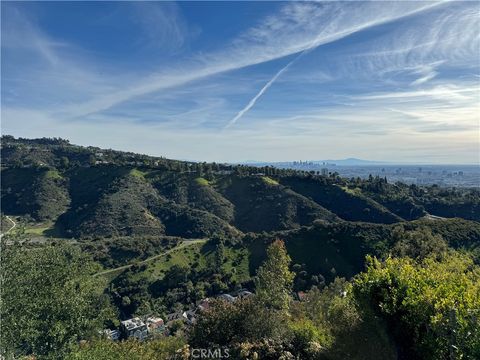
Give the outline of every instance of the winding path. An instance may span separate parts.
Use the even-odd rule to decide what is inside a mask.
[[[172,252],[195,244],[204,243],[208,240],[206,239],[196,239],[194,240],[186,240],[182,241],[179,245],[162,253],[148,258],[142,261],[132,264],[125,265],[115,268],[102,271],[95,274],[92,276],[99,276],[104,275],[118,271],[124,270],[133,266],[134,265],[140,265],[157,259],[167,255]]]
[[[5,235],[7,234],[16,227],[16,225],[15,221],[12,220],[9,216],[5,216],[7,220],[8,219],[12,224],[12,227],[9,229],[4,233],[0,234],[0,239]]]

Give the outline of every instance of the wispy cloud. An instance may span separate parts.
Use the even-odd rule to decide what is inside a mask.
[[[350,156],[371,157],[382,152],[382,157],[396,158],[407,144],[428,156],[442,156],[445,161],[456,158],[473,159],[472,150],[478,142],[478,54],[480,39],[478,29],[478,3],[450,2],[314,2],[292,2],[273,7],[277,12],[257,20],[257,24],[230,38],[224,38],[203,52],[187,52],[191,29],[178,9],[155,3],[132,13],[142,31],[140,36],[148,47],[164,47],[176,54],[175,61],[168,62],[157,54],[150,57],[147,69],[136,63],[123,65],[100,57],[95,51],[83,48],[43,29],[33,16],[24,16],[20,10],[12,21],[2,22],[2,130],[25,136],[63,136],[79,143],[114,147],[182,158],[196,157],[207,160],[242,160],[237,157],[270,159],[303,158],[302,154],[318,154],[318,158]],[[440,144],[450,144],[457,149],[453,153],[444,145],[443,155],[439,154]],[[114,40],[120,43],[129,39],[119,37]],[[9,12],[18,5],[8,3]],[[274,85],[271,96],[263,96]],[[237,121],[247,114],[249,121]],[[294,58],[282,67],[288,56]],[[301,55],[314,48],[308,57]],[[218,147],[226,150],[218,154]]]
[[[249,102],[243,109],[239,111],[237,115],[225,126],[225,130],[233,125],[245,114],[254,106],[257,101],[268,89],[283,73],[287,71],[289,67],[293,65],[299,58],[305,54],[305,51],[299,55],[292,60],[279,70],[260,90]]]
[[[233,41],[233,45],[229,48],[198,57],[196,61],[190,62],[149,75],[122,90],[111,93],[93,100],[65,107],[60,113],[64,116],[78,117],[105,110],[136,97],[157,91],[168,89],[210,76],[277,59],[304,51],[310,48],[333,42],[360,31],[432,8],[440,3],[417,3],[411,2],[393,3],[388,6],[380,6],[374,3],[351,3],[348,7],[344,7],[339,3],[291,3],[284,6],[279,14],[268,17],[262,24],[249,30]]]
[[[134,23],[138,24],[141,28],[144,35],[138,39],[144,45],[160,48],[164,51],[168,50],[169,52],[176,53],[180,51],[186,44],[189,39],[192,30],[189,27],[176,4],[172,2],[133,2],[128,4],[132,8],[131,15]]]

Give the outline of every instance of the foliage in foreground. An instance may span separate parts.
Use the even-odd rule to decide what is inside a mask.
[[[464,359],[480,359],[480,269],[473,262],[469,256],[456,253],[446,254],[441,261],[431,257],[416,262],[409,258],[390,258],[383,262],[369,256],[367,271],[357,276],[354,282],[354,289],[357,297],[371,304],[388,322],[396,339],[409,359],[443,359],[447,358]]]
[[[142,343],[135,340],[131,340],[119,342],[115,342],[105,339],[99,339],[95,341],[81,345],[74,349],[65,359],[70,360],[157,360],[173,358],[178,359],[189,359],[184,356],[185,351],[181,351],[185,344],[184,340],[179,337],[167,337],[157,339]]]
[[[91,337],[100,326],[109,309],[101,292],[104,286],[99,279],[91,276],[95,266],[78,248],[71,245],[46,246],[38,248],[21,248],[16,245],[2,246],[1,256],[2,272],[0,314],[2,318],[0,336],[2,354],[7,357],[34,354],[40,359],[58,359],[68,352],[71,346],[81,339]]]
[[[383,261],[367,256],[368,268],[349,282],[339,278],[322,289],[314,287],[306,293],[302,301],[291,301],[293,275],[290,271],[290,259],[282,241],[274,241],[267,250],[267,258],[257,272],[255,296],[233,302],[213,299],[208,310],[201,312],[193,328],[178,332],[177,336],[143,342],[127,341],[116,343],[99,338],[96,333],[109,306],[103,306],[99,280],[92,276],[94,265],[74,247],[67,245],[25,248],[10,245],[2,254],[2,347],[7,355],[19,356],[33,354],[39,359],[100,360],[189,358],[195,349],[228,349],[231,359],[314,359],[324,360],[357,359],[475,359],[480,358],[480,269],[468,255],[445,248],[443,240],[427,232],[418,232],[399,240],[393,253],[415,257],[388,258]]]

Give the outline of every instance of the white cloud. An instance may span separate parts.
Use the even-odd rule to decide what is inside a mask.
[[[269,61],[304,51],[313,47],[332,42],[359,31],[390,21],[414,14],[439,5],[439,3],[394,2],[385,7],[373,2],[359,3],[352,3],[347,7],[343,6],[338,2],[316,4],[310,3],[290,3],[284,6],[280,14],[268,17],[262,24],[249,30],[233,42],[232,47],[199,57],[194,62],[186,62],[180,65],[149,75],[119,91],[109,93],[89,101],[64,107],[60,112],[63,116],[78,117],[102,111],[141,95],[178,86],[213,75]]]

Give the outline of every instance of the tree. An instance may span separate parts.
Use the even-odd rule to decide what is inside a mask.
[[[289,305],[294,275],[289,269],[291,260],[286,250],[284,243],[280,240],[276,240],[267,248],[267,258],[258,270],[256,280],[255,278],[256,293],[259,300],[263,302],[267,306],[279,310],[287,310]]]
[[[214,262],[215,270],[218,274],[222,272],[222,267],[225,260],[225,247],[223,241],[219,241],[219,242],[216,246],[215,253],[215,257]]]
[[[44,246],[40,248],[23,248],[15,243],[2,246],[1,258],[2,292],[0,315],[2,320],[0,342],[3,355],[16,357],[24,355],[34,354],[38,359],[57,359],[62,357],[73,344],[92,335],[102,324],[102,320],[106,318],[107,310],[111,309],[107,304],[107,299],[102,294],[104,286],[100,278],[92,277],[95,268],[94,264],[74,246],[65,244]]]
[[[197,321],[189,334],[189,342],[192,346],[208,348],[209,347],[230,346],[246,342],[255,342],[266,339],[282,341],[288,336],[285,336],[288,329],[283,313],[266,308],[263,303],[259,302],[255,297],[245,298],[232,303],[219,299],[211,301],[207,310],[200,312]]]
[[[407,256],[416,259],[424,259],[429,256],[434,255],[440,258],[446,253],[448,246],[446,242],[441,235],[433,235],[431,229],[426,227],[422,227],[414,231],[405,231],[401,228],[395,228],[393,231],[393,237],[396,242],[392,250],[392,254],[397,257],[403,257]]]
[[[146,360],[169,359],[177,359],[179,360],[191,358],[188,356],[183,356],[179,351],[185,344],[184,338],[175,336],[170,336],[148,341],[149,342],[142,342],[131,340],[116,342],[106,339],[100,339],[75,347],[71,353],[66,356],[66,360]]]
[[[68,157],[67,157],[64,156],[60,158],[60,167],[64,169],[67,169],[69,167],[70,163]]]
[[[480,359],[480,323],[478,319],[480,306],[480,269],[469,256],[451,252],[440,260],[433,256],[417,262],[409,258],[389,258],[383,262],[373,258],[367,257],[367,271],[357,276],[354,282],[354,288],[357,298],[365,300],[372,305],[389,322],[398,343],[405,353],[405,358],[438,359]]]

